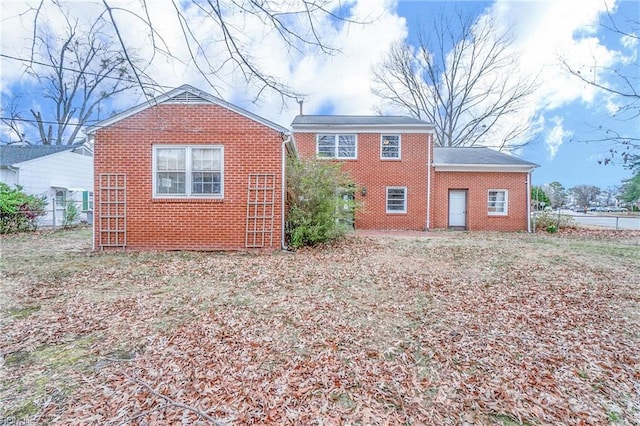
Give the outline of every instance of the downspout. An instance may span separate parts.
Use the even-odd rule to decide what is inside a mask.
[[[20,185],[19,174],[19,168],[14,167],[9,165],[8,167],[7,165],[7,169],[15,173],[16,177],[16,185]]]
[[[282,159],[281,176],[281,246],[282,250],[288,250],[285,240],[285,215],[286,193],[286,165],[287,161],[286,156],[286,146],[292,139],[291,135],[287,135],[287,137],[283,140],[281,148]]]
[[[530,171],[527,176],[527,198],[527,225],[528,223],[527,232],[531,234],[531,176],[532,172]]]
[[[426,227],[427,232],[430,228],[430,203],[432,194],[431,193],[431,182],[432,162],[431,160],[433,147],[432,138],[432,134],[428,134],[428,150],[427,173],[427,204]]]
[[[96,183],[95,168],[95,144],[92,150],[93,172],[93,179],[94,181],[92,190],[94,194],[94,209],[93,213],[92,234],[92,251],[95,252],[96,250],[96,228],[97,224],[95,210],[97,198],[97,193],[95,190]],[[90,135],[86,133],[85,138],[85,144],[89,147],[90,139]]]

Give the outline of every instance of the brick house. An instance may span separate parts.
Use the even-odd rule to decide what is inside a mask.
[[[360,190],[353,195],[365,207],[355,216],[355,229],[409,229],[414,230],[437,229],[455,229],[508,231],[529,230],[530,174],[537,165],[487,148],[446,148],[433,146],[433,126],[420,120],[404,117],[298,115],[292,123],[294,141],[301,156],[325,158],[330,161],[340,161],[344,168],[360,186]]]
[[[96,124],[86,132],[94,138],[94,250],[119,249],[206,250],[256,248],[277,249],[284,246],[285,190],[285,168],[287,156],[318,157],[340,162],[359,185],[353,196],[364,206],[354,217],[355,229],[414,230],[446,228],[476,230],[528,230],[530,173],[537,165],[485,148],[441,148],[433,146],[433,125],[409,117],[299,115],[292,122],[293,135],[285,128],[190,86],[184,85],[148,102],[139,105]]]
[[[94,137],[94,180],[95,184],[94,249],[125,249],[200,250],[252,248],[280,248],[283,243],[283,224],[284,210],[283,195],[285,155],[293,155],[295,149],[287,129],[185,84],[157,98],[109,118],[88,129],[88,134]]]

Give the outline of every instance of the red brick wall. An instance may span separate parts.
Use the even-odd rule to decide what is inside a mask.
[[[467,229],[475,231],[527,231],[527,173],[485,172],[435,172],[432,184],[432,229],[444,229],[448,227],[448,205],[449,189],[462,189],[467,190]],[[488,211],[488,189],[508,189],[508,216],[489,216]]]
[[[380,160],[381,133],[359,133],[357,137],[357,160],[340,160],[344,171],[348,172],[359,185],[366,187],[367,193],[364,198],[358,190],[356,198],[363,206],[356,216],[355,229],[404,229],[421,230],[426,228],[427,192],[427,150],[430,134],[401,134],[401,160]],[[390,186],[407,186],[407,214],[386,214],[386,188]],[[316,156],[316,133],[295,133],[294,138],[301,157],[310,158]]]
[[[253,173],[274,173],[276,178],[272,248],[281,248],[281,209],[282,137],[277,131],[220,106],[202,104],[153,106],[96,132],[94,158],[96,193],[94,220],[96,231],[95,248],[100,248],[98,227],[100,223],[98,176],[102,173],[125,173],[127,178],[127,249],[160,249],[164,250],[191,249],[200,250],[245,248],[248,174]],[[223,200],[201,199],[154,199],[152,183],[152,157],[154,144],[179,144],[183,145],[214,144],[224,145],[224,196]]]

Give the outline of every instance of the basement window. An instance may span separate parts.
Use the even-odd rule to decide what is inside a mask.
[[[194,197],[195,198],[223,198],[223,147],[214,145],[192,146],[171,146],[163,145],[153,147],[153,195],[157,198]]]

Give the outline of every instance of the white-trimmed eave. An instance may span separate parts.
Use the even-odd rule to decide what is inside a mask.
[[[528,164],[518,165],[513,164],[509,165],[501,164],[450,164],[434,163],[433,166],[436,172],[522,172],[531,172],[538,166],[533,164],[529,165]]]
[[[333,132],[356,133],[404,133],[425,134],[432,133],[435,128],[431,125],[401,125],[397,124],[381,125],[357,125],[335,124],[300,124],[291,126],[294,133],[320,133]]]
[[[148,101],[113,116],[87,128],[84,133],[90,135],[103,128],[107,127],[138,113],[148,108],[162,104],[204,105],[213,104],[226,108],[243,116],[266,126],[280,133],[288,134],[290,130],[286,128],[257,115],[209,94],[198,90],[194,88],[177,88]],[[193,102],[187,103],[178,101],[172,102],[169,100],[185,92],[188,92],[198,97],[205,99],[207,102]]]
[[[30,164],[39,162],[50,159],[51,157],[60,156],[64,154],[72,152],[75,147],[69,145],[69,149],[65,149],[60,151],[54,152],[30,159],[17,162],[10,165],[10,167],[19,168]],[[91,157],[80,154],[76,154],[83,157],[93,158]]]

